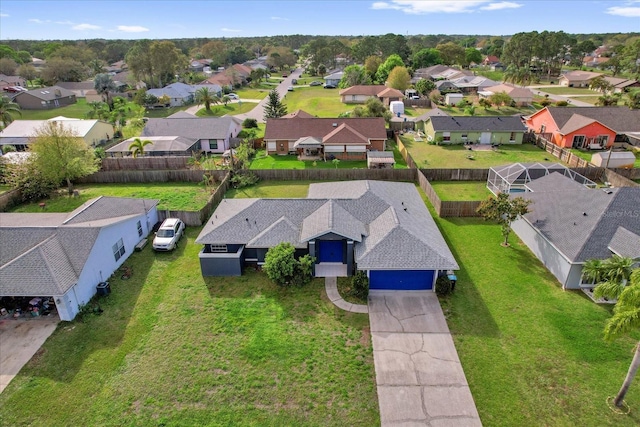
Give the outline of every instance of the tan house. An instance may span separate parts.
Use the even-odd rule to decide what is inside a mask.
[[[559,79],[559,85],[567,87],[589,87],[591,80],[604,74],[600,73],[590,72],[585,71],[575,70],[562,75]]]
[[[481,98],[488,98],[494,94],[504,92],[512,98],[517,105],[522,106],[529,106],[533,101],[533,92],[525,87],[519,87],[503,83],[498,85],[488,87],[478,93]]]
[[[381,100],[384,105],[388,107],[392,101],[399,101],[404,99],[404,95],[401,91],[381,85],[357,85],[341,90],[339,93],[341,100],[341,102],[346,104],[355,103],[364,104],[370,97],[375,97]]]
[[[290,118],[267,119],[264,140],[267,153],[280,155],[297,154],[302,158],[311,159],[322,159],[329,160],[334,158],[346,160],[366,160],[366,153],[371,150],[385,151],[386,131],[384,118],[308,118],[298,115],[298,117]]]
[[[13,99],[23,110],[41,110],[52,109],[75,104],[77,101],[75,93],[71,91],[58,86],[54,86],[50,87],[47,87],[35,89],[20,93]]]
[[[70,131],[79,138],[83,139],[87,145],[95,147],[112,139],[114,135],[114,129],[111,124],[100,120],[85,120],[60,116],[47,120],[15,120],[0,132],[0,146],[9,145],[15,146],[18,151],[22,151],[26,149],[31,139],[36,136],[46,123],[53,121],[62,124],[65,129]]]

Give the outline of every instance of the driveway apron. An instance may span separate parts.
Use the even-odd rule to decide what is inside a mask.
[[[430,291],[371,291],[369,297],[369,311],[381,422],[382,426],[407,426],[461,427],[482,425],[443,313],[436,295]]]

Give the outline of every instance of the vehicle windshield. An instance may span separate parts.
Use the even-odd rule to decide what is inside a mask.
[[[173,237],[174,235],[174,230],[170,229],[160,229],[159,231],[158,229],[157,236],[160,237],[164,238],[169,237]]]

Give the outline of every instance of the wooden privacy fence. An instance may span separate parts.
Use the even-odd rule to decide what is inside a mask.
[[[464,168],[462,169],[422,169],[420,170],[428,180],[433,181],[486,181],[488,178],[489,169],[480,169]]]
[[[480,215],[476,211],[481,202],[479,201],[442,201],[421,169],[418,173],[418,182],[420,186],[433,206],[437,214],[441,217],[479,217]]]
[[[397,146],[401,155],[410,169],[417,169],[417,165],[409,153],[407,149],[400,138],[399,135],[396,135],[395,138]]]
[[[181,170],[128,170],[100,171],[78,180],[81,183],[136,183],[159,182],[202,182],[204,173],[210,174],[218,181],[222,180],[228,173],[228,171],[222,170],[195,170],[183,169]]]
[[[101,171],[130,170],[171,170],[188,169],[189,156],[149,156],[145,157],[109,157],[102,159]]]
[[[408,181],[415,182],[416,173],[416,169],[270,169],[249,170],[262,180],[282,180],[286,181],[291,180],[375,180],[398,181]]]
[[[640,187],[640,184],[637,183],[631,180],[612,170],[608,169],[604,169],[604,180],[614,187]]]
[[[0,212],[4,212],[20,202],[21,198],[21,189],[14,189],[0,194]]]

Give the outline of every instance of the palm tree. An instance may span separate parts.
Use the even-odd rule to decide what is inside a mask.
[[[222,102],[226,108],[227,104],[231,101],[231,98],[229,96],[225,95],[221,98],[221,102]]]
[[[211,112],[211,104],[218,104],[220,101],[219,97],[212,91],[206,87],[202,87],[196,91],[196,103],[204,103],[206,111]]]
[[[594,298],[599,299],[604,297],[615,299],[622,293],[630,278],[633,269],[634,261],[631,259],[614,255],[614,256],[599,263],[593,260],[588,261],[583,268],[585,275],[589,278],[593,279],[597,285],[594,291]]]
[[[613,310],[613,315],[606,324],[604,332],[605,339],[612,340],[631,331],[640,329],[640,268],[636,268],[630,275],[628,285],[622,288],[618,287],[614,287],[598,291],[598,286],[595,291],[603,295],[610,290],[612,292],[607,297],[617,298],[617,302]],[[640,341],[636,345],[634,355],[626,376],[620,389],[613,402],[616,408],[620,408],[624,407],[624,398],[640,366]],[[622,271],[618,271],[613,274],[616,275]],[[623,289],[619,292],[615,292],[621,289]]]
[[[110,99],[110,92],[115,92],[116,87],[111,75],[104,73],[95,76],[94,81],[94,88],[98,94],[102,95],[110,110],[114,109],[113,108],[113,104]]]
[[[21,116],[20,106],[9,98],[3,95],[0,99],[0,121],[3,128],[10,124],[14,119],[13,115],[16,114]]]
[[[131,152],[133,157],[135,158],[139,156],[144,156],[144,147],[148,145],[153,144],[153,142],[149,140],[142,140],[139,138],[135,138],[133,142],[130,144],[129,149]]]

